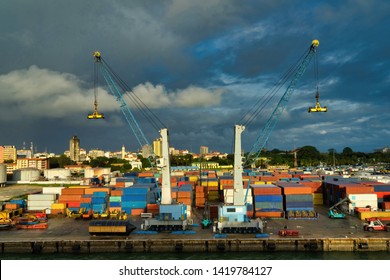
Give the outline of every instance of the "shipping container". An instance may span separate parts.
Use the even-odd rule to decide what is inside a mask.
[[[129,222],[125,220],[94,220],[90,222],[89,227],[89,234],[92,235],[129,235],[130,233],[136,229],[136,227]]]

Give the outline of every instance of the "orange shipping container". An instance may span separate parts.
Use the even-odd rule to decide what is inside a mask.
[[[64,195],[84,195],[85,193],[85,188],[64,188],[61,190],[61,194]]]
[[[123,190],[111,190],[111,196],[122,196],[123,194]]]
[[[57,215],[66,214],[66,210],[64,209],[51,209],[51,215]]]
[[[92,201],[92,197],[81,197],[80,202],[81,203],[91,203]]]
[[[284,195],[295,194],[311,194],[311,189],[310,187],[300,186],[292,186],[290,187],[285,187],[281,188],[283,189],[282,191]]]
[[[14,210],[19,208],[19,204],[10,203],[6,203],[8,204],[5,204],[5,209],[8,210]]]
[[[143,214],[145,211],[145,209],[143,208],[137,209],[133,208],[131,211],[131,215],[136,216],[140,216],[142,212]]]
[[[58,202],[61,203],[67,202],[69,201],[73,201],[80,202],[80,201],[82,197],[82,195],[59,195],[59,197]]]
[[[255,217],[260,218],[282,218],[283,216],[283,212],[278,211],[272,212],[266,212],[259,211],[255,212]]]
[[[108,195],[110,195],[110,193],[111,189],[107,187],[90,187],[92,188],[85,189],[85,194],[92,194],[92,196],[94,192],[107,192]]]
[[[345,193],[348,194],[370,194],[374,193],[374,187],[364,185],[356,184],[352,184],[350,185],[346,185],[340,189],[345,190]]]
[[[192,192],[186,191],[180,191],[177,193],[177,197],[180,198],[191,198]]]
[[[139,174],[138,172],[138,176],[139,178],[150,177],[154,177],[154,176],[153,172],[140,172]]]
[[[188,205],[192,205],[192,199],[190,198],[178,198],[178,202],[181,203]]]
[[[159,205],[157,204],[147,204],[147,208],[148,212],[150,210],[159,210]]]
[[[109,207],[109,211],[111,212],[118,211],[120,212],[122,210],[121,207]]]

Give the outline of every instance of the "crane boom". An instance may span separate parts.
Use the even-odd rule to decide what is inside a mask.
[[[270,117],[263,128],[260,134],[252,148],[248,154],[246,159],[246,163],[252,164],[256,161],[269,138],[272,131],[276,125],[288,102],[291,95],[295,89],[297,83],[304,73],[309,63],[314,55],[319,44],[319,40],[313,40],[308,52],[305,56],[302,61],[299,65],[288,87],[275,108]]]
[[[153,150],[150,145],[139,125],[130,109],[124,99],[123,95],[119,89],[116,81],[115,80],[114,75],[111,70],[103,60],[102,60],[100,52],[94,52],[95,62],[98,66],[99,70],[107,84],[111,93],[116,97],[116,100],[121,110],[124,115],[127,122],[135,136],[141,148],[146,145],[153,155]]]

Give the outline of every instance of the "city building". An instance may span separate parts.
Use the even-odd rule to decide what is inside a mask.
[[[0,146],[0,163],[9,162],[16,162],[17,156],[17,150],[15,146]]]
[[[16,169],[30,168],[34,168],[38,169],[42,171],[48,169],[49,169],[49,159],[45,158],[21,158],[16,160]]]
[[[88,156],[91,159],[95,159],[99,157],[104,157],[106,156],[104,151],[99,149],[93,149],[89,151]]]
[[[206,155],[210,152],[207,150],[209,150],[207,146],[200,146],[200,155]]]
[[[162,157],[162,139],[160,138],[153,141],[153,148],[154,154],[158,157]]]
[[[69,150],[70,154],[70,159],[76,162],[79,162],[80,160],[80,140],[76,137],[78,136],[73,136],[70,140],[70,146]]]

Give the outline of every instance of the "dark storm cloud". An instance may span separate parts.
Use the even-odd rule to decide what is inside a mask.
[[[319,84],[321,104],[329,108],[328,114],[307,114],[307,108],[314,105],[315,88],[312,64],[299,82],[267,144],[267,148],[292,149],[296,146],[313,145],[324,151],[330,148],[342,149],[348,145],[355,150],[368,151],[388,145],[389,128],[388,95],[390,79],[388,30],[390,5],[387,1],[248,1],[205,0],[201,1],[80,1],[29,1],[2,1],[0,12],[0,41],[3,61],[0,65],[0,93],[3,98],[0,105],[1,127],[0,145],[20,145],[24,141],[34,141],[38,147],[60,152],[67,149],[68,139],[73,135],[78,135],[83,147],[119,150],[123,144],[132,149],[138,148],[114,98],[103,89],[99,90],[99,107],[106,115],[106,120],[99,122],[88,121],[85,116],[92,111],[93,99],[93,51],[98,50],[114,70],[169,128],[172,143],[176,148],[191,149],[197,153],[200,145],[206,145],[213,149],[231,152],[233,127],[247,111],[307,49],[313,39],[318,39]],[[243,133],[243,144],[245,151],[251,147],[276,104],[272,103]],[[159,135],[142,119],[138,118],[147,138],[151,141]]]

